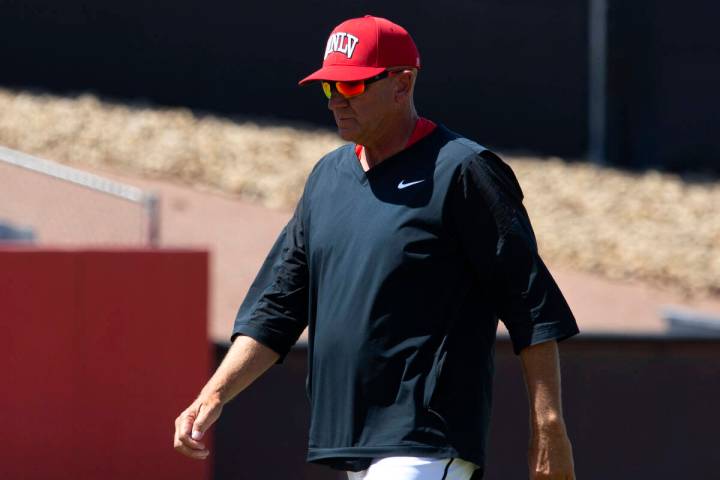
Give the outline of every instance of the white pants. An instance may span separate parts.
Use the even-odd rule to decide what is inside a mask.
[[[469,480],[476,468],[475,464],[456,458],[441,459],[424,457],[388,457],[373,460],[369,469],[358,472],[348,472],[348,480]]]

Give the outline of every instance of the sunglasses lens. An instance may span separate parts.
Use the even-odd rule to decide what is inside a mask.
[[[360,95],[365,91],[365,81],[358,81],[356,82],[336,82],[336,87],[337,91],[345,97],[348,98]]]
[[[336,91],[346,98],[351,98],[359,95],[365,92],[366,84],[365,86],[365,81],[346,82],[338,81],[334,82]],[[323,81],[322,80],[321,85],[324,93],[327,98],[331,100],[333,87],[331,82]]]
[[[322,81],[321,84],[324,93],[328,100],[329,98],[330,100],[332,93],[332,88],[330,84],[330,83]]]

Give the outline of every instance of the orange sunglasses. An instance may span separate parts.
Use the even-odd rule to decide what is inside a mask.
[[[339,93],[346,99],[352,98],[360,95],[365,92],[366,86],[387,77],[391,72],[387,70],[371,78],[357,81],[322,81],[321,83],[323,91],[327,99],[331,99],[333,87]]]

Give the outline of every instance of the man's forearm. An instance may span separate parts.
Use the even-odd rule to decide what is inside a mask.
[[[531,435],[528,456],[530,479],[561,480],[575,480],[572,446],[568,437],[562,411],[560,369],[557,341],[549,341],[522,349],[520,353],[524,376],[528,392],[530,407]]]
[[[520,353],[524,376],[529,398],[530,408],[530,419],[532,427],[550,426],[563,421],[561,397],[561,384],[559,358],[557,342],[549,341],[525,348]]]
[[[178,452],[191,458],[206,459],[210,452],[202,441],[203,435],[219,418],[224,405],[266,371],[280,357],[274,351],[247,336],[238,336],[218,368],[202,390],[199,396],[175,419],[175,434],[173,440],[173,446]]]
[[[279,357],[277,353],[248,336],[241,335],[236,338],[221,364],[202,390],[200,396],[213,396],[224,405],[246,388],[276,362]]]

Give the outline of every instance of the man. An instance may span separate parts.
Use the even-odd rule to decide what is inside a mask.
[[[557,341],[578,333],[576,322],[557,286],[539,256],[532,229],[522,202],[523,194],[510,167],[490,151],[416,114],[412,95],[421,61],[415,44],[403,28],[384,19],[368,16],[345,21],[333,30],[326,47],[323,67],[299,83],[320,82],[342,138],[352,143],[327,154],[312,170],[293,216],[277,239],[238,313],[228,354],[196,400],[176,420],[175,449],[195,459],[209,455],[200,438],[219,416],[222,406],[286,354],[307,325],[309,334],[307,393],[312,402],[308,460],[347,471],[350,480],[463,480],[482,477],[490,413],[494,344],[498,316],[507,325],[516,354],[520,355],[529,396],[532,431],[529,453],[530,478],[574,480],[573,458],[562,415]]]

